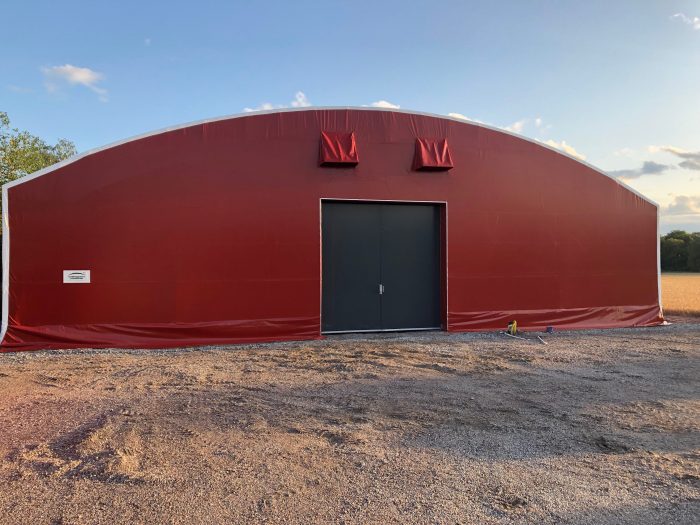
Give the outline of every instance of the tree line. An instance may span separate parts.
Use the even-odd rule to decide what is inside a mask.
[[[662,271],[679,271],[700,272],[700,232],[690,233],[680,230],[674,230],[660,238],[660,251],[661,267]]]

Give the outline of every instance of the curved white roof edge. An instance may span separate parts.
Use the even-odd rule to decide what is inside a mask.
[[[298,108],[279,108],[268,110],[259,110],[193,121],[144,133],[124,139],[80,153],[65,160],[33,173],[2,185],[3,191],[20,184],[27,182],[56,170],[90,155],[134,141],[156,135],[189,127],[237,118],[251,117],[264,114],[292,112],[326,110],[353,110],[387,112],[392,112],[432,117],[471,125],[506,134],[548,149],[583,165],[611,179],[629,191],[658,208],[659,204],[647,197],[625,183],[589,163],[540,141],[494,126],[470,120],[432,113],[391,108],[386,108],[342,106],[310,106]]]

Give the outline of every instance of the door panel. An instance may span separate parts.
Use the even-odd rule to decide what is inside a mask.
[[[364,330],[381,330],[380,296],[377,288],[381,282],[380,241],[381,205],[335,202],[329,202],[322,205],[322,331]]]
[[[440,215],[438,206],[418,204],[390,204],[347,202],[327,202],[322,204],[322,265],[323,269],[322,312],[322,331],[341,331],[428,328],[441,327],[440,267]],[[378,292],[383,284],[383,294]]]
[[[440,260],[439,207],[429,205],[394,204],[387,204],[382,207],[381,263],[382,267],[381,273],[384,292],[381,297],[382,305],[382,329],[441,327],[440,306]]]

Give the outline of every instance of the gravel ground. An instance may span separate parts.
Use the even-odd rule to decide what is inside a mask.
[[[696,321],[649,329],[566,332],[545,335],[546,346],[529,333],[527,342],[492,333],[467,334],[425,333],[331,337],[322,341],[168,350],[88,350],[0,355],[0,523],[432,523],[589,523],[593,524],[700,523],[700,325]]]

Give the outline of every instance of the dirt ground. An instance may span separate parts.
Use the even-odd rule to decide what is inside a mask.
[[[546,334],[547,346],[534,339],[523,341],[492,333],[468,334],[423,333],[332,337],[322,341],[155,351],[101,350],[0,354],[0,524],[116,523],[630,523],[699,523],[700,515],[700,324],[695,321],[656,328]]]

